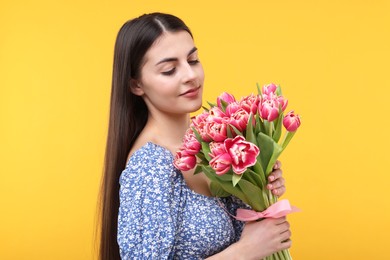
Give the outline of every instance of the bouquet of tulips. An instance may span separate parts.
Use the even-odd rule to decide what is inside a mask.
[[[266,187],[268,178],[277,159],[286,147],[300,125],[300,117],[291,111],[284,115],[288,101],[282,95],[280,86],[270,84],[258,89],[258,95],[252,94],[237,101],[234,96],[228,93],[222,93],[217,99],[216,104],[209,102],[210,108],[205,108],[205,111],[192,119],[191,127],[186,132],[182,146],[176,155],[174,163],[178,169],[185,171],[195,168],[195,173],[203,172],[211,181],[210,188],[213,195],[217,197],[223,197],[234,195],[250,206],[253,210],[238,209],[236,218],[245,221],[255,220],[267,217],[280,217],[294,211],[287,200],[277,201],[277,196],[273,195]],[[292,259],[287,249],[274,254],[266,259]],[[283,125],[285,130],[281,131]]]

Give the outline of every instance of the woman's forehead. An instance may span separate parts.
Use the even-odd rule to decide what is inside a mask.
[[[188,54],[195,46],[193,39],[190,34],[186,31],[180,31],[178,32],[165,32],[160,36],[156,40],[150,48],[145,55],[145,61],[157,62],[163,59],[170,58],[176,58],[187,57]]]

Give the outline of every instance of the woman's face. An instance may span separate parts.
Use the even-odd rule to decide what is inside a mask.
[[[141,76],[133,90],[134,93],[143,97],[151,113],[158,112],[173,114],[180,114],[193,112],[199,109],[202,104],[202,94],[204,79],[204,72],[201,64],[198,58],[198,53],[193,40],[189,33],[185,31],[177,32],[165,32],[159,37],[145,54],[144,61],[141,71]]]

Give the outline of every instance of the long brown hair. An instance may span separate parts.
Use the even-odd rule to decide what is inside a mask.
[[[105,157],[105,163],[99,202],[100,202],[100,219],[99,223],[100,227],[100,238],[99,259],[106,260],[111,260],[120,259],[119,248],[117,241],[117,223],[119,204],[119,178],[122,171],[124,169],[127,157],[136,139],[146,124],[148,117],[148,109],[142,98],[133,94],[130,90],[130,83],[132,79],[138,79],[140,76],[141,67],[145,54],[159,36],[165,31],[174,32],[184,30],[192,35],[189,29],[182,20],[172,15],[160,13],[153,13],[143,15],[127,22],[122,26],[117,36],[114,53],[114,59],[109,121],[108,133]]]

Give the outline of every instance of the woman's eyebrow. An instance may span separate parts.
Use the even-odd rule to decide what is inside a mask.
[[[189,51],[188,56],[189,56],[193,53],[197,51],[197,47],[194,47]]]
[[[179,59],[177,58],[165,58],[156,63],[156,65],[158,65],[162,63],[167,62],[177,61]],[[189,56],[198,50],[197,49],[196,47],[193,47],[189,52],[187,56]]]

